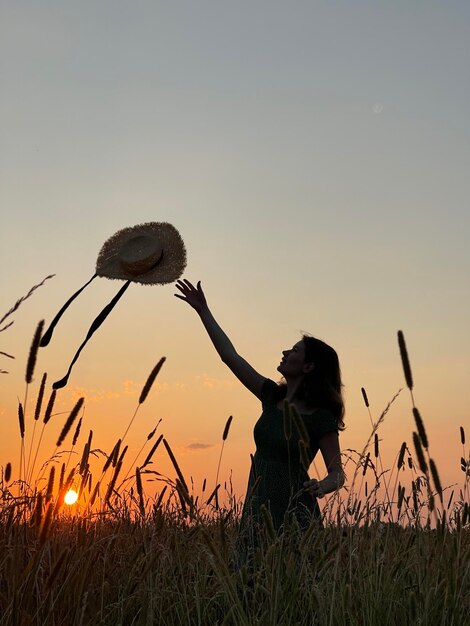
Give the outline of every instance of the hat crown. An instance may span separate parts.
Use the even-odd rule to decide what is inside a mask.
[[[119,230],[106,240],[99,253],[96,264],[96,274],[111,279],[130,280],[144,285],[166,284],[174,281],[180,277],[186,266],[186,252],[184,243],[177,229],[172,225],[166,222],[148,222]]]
[[[146,273],[155,267],[159,262],[163,255],[163,246],[157,237],[152,235],[142,234],[131,238],[124,243],[118,253],[118,260],[123,270],[135,276]]]

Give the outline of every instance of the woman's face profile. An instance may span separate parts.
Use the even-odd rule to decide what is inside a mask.
[[[300,376],[306,373],[306,368],[309,364],[305,363],[305,345],[303,340],[299,340],[293,347],[282,352],[283,356],[277,370],[285,377],[292,377],[292,378]]]

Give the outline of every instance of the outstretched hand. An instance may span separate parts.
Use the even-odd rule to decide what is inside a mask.
[[[325,495],[319,481],[316,479],[311,479],[304,482],[304,487],[314,496],[318,498],[322,498]]]
[[[176,297],[185,301],[199,313],[207,304],[205,296],[201,286],[201,282],[199,280],[196,287],[189,281],[185,279],[179,280],[175,283],[182,295],[178,294],[174,294]]]

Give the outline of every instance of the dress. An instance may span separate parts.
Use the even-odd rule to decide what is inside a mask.
[[[299,445],[300,435],[295,423],[291,424],[290,440],[286,439],[283,411],[276,406],[279,399],[279,387],[273,380],[265,379],[261,391],[262,413],[254,428],[254,435],[256,450],[252,463],[241,521],[241,531],[247,530],[260,522],[260,508],[263,503],[270,513],[275,530],[279,531],[284,521],[285,512],[289,512],[295,515],[301,529],[308,528],[313,516],[320,523],[321,514],[316,498],[302,484],[310,478],[302,463]],[[305,414],[301,416],[309,438],[307,453],[309,464],[313,461],[319,449],[319,441],[326,434],[332,432],[338,433],[337,421],[328,410],[318,409],[311,414]]]

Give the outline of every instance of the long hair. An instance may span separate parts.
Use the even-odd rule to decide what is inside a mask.
[[[302,336],[305,348],[305,361],[314,363],[314,367],[312,371],[305,374],[297,392],[296,397],[303,401],[308,407],[327,409],[337,420],[339,430],[344,430],[344,403],[342,395],[342,386],[340,365],[336,351],[326,343],[312,336],[304,334]],[[281,383],[282,397],[287,393],[287,385]]]

